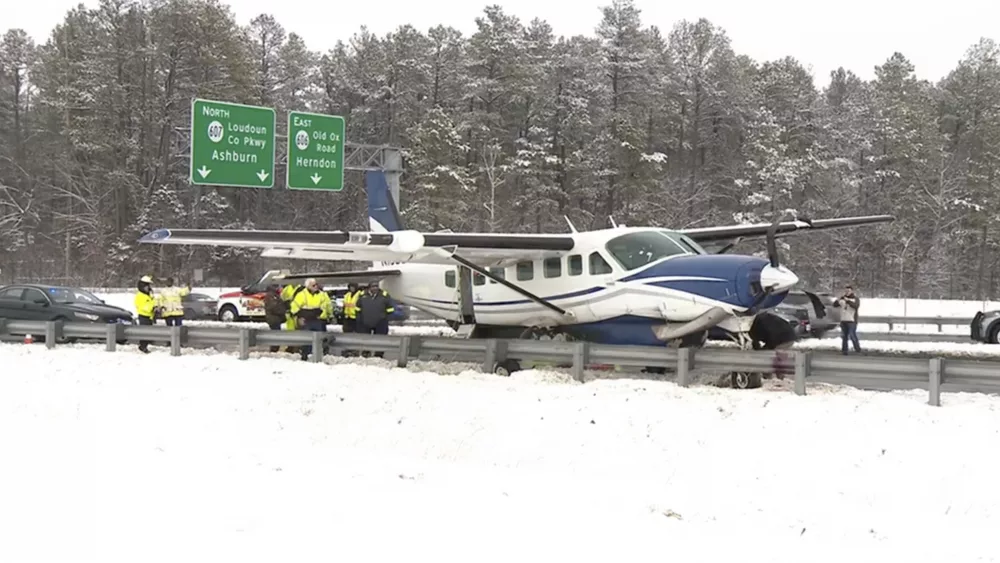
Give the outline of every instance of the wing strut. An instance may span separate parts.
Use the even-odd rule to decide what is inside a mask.
[[[563,316],[569,316],[570,313],[546,300],[524,289],[501,278],[454,253],[450,257],[465,267],[477,272],[494,281],[505,286],[522,295],[528,299],[545,307]]]

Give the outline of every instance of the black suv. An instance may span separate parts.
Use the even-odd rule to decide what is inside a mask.
[[[0,288],[0,318],[11,320],[84,322],[133,324],[133,317],[131,312],[121,308],[109,305],[94,295],[82,289],[34,284],[13,284]]]

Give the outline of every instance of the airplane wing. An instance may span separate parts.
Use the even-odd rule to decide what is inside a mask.
[[[354,282],[363,283],[371,281],[375,281],[381,278],[400,276],[402,271],[394,269],[374,269],[372,270],[367,270],[332,272],[323,272],[292,274],[280,274],[273,277],[273,280],[280,283],[300,283],[310,278],[315,279],[318,283],[331,282],[336,282],[345,283]]]
[[[373,232],[329,231],[264,231],[197,229],[161,229],[148,233],[139,239],[139,243],[243,247],[264,249],[263,257],[339,261],[408,262],[453,265],[452,254],[458,252],[462,258],[482,267],[505,266],[519,261],[561,256],[574,249],[575,239],[569,235],[530,234],[456,233],[423,233],[416,231]]]
[[[712,246],[744,240],[765,239],[771,224],[767,223],[736,225],[678,230],[677,232],[687,236],[707,248]],[[776,237],[784,236],[801,231],[806,232],[850,227],[894,221],[894,217],[889,215],[876,215],[872,216],[851,217],[815,220],[804,219],[779,223],[776,232]]]

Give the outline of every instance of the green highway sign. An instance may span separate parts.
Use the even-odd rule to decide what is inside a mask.
[[[270,108],[210,100],[194,99],[192,103],[191,132],[190,183],[196,185],[272,188],[274,184],[275,142],[275,110]]]
[[[302,112],[290,111],[288,115],[288,142],[286,176],[286,186],[290,189],[302,189],[340,191],[344,185],[344,144],[345,124],[344,117]]]

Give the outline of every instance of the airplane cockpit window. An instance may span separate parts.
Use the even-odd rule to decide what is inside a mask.
[[[619,236],[609,241],[606,247],[612,256],[626,271],[630,271],[666,257],[677,255],[683,255],[692,253],[671,237],[662,232],[652,231],[640,231]]]
[[[456,274],[455,270],[449,270],[445,272],[445,283],[446,287],[452,288],[456,288]]]
[[[601,254],[595,251],[590,254],[588,260],[589,271],[590,275],[602,275],[611,274],[613,271],[610,265],[601,255]]]

